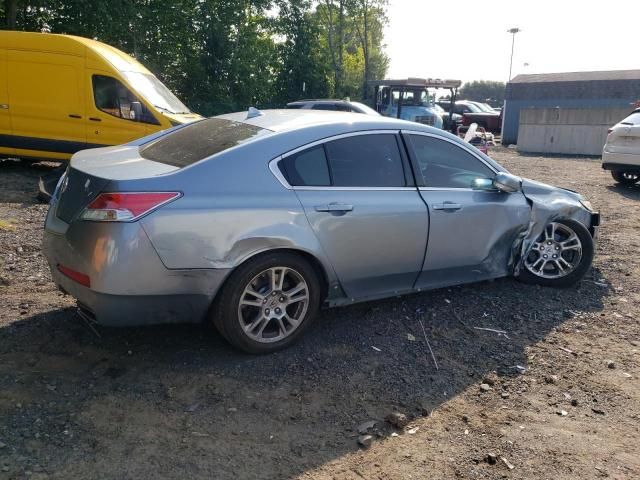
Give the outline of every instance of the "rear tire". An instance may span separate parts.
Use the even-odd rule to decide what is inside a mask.
[[[232,272],[222,288],[211,311],[211,320],[223,337],[236,348],[252,354],[265,354],[286,348],[296,341],[311,324],[319,308],[322,290],[320,282],[313,267],[301,256],[288,252],[265,253],[253,258],[241,265]]]
[[[640,174],[626,172],[618,171],[611,171],[611,175],[616,182],[623,185],[631,185],[637,183],[640,179]]]
[[[592,236],[584,225],[573,220],[559,220],[547,225],[543,233],[536,240],[532,249],[524,260],[518,279],[525,283],[553,287],[564,288],[569,287],[581,280],[591,265],[594,253],[594,242]]]

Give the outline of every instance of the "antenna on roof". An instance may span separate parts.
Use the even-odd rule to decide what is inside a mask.
[[[249,107],[246,118],[247,120],[250,119],[264,115],[265,114],[258,109],[254,107]]]

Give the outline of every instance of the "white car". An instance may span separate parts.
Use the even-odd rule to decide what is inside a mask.
[[[603,149],[602,160],[602,167],[606,170],[610,170],[615,181],[621,184],[634,184],[640,180],[640,109],[636,109],[630,115],[610,129],[606,142]]]

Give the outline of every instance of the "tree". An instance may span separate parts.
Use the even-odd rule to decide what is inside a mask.
[[[503,105],[505,92],[505,83],[498,81],[487,81],[481,80],[479,81],[472,81],[463,84],[459,91],[458,97],[461,99],[466,99],[490,104],[495,107],[500,107]]]
[[[359,99],[365,92],[366,79],[385,75],[388,63],[382,43],[386,0],[0,0],[0,22],[19,30],[72,34],[97,39],[136,57],[196,112],[208,115],[244,109],[250,106],[272,107],[303,97],[351,96]]]

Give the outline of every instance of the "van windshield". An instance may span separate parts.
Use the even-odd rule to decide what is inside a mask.
[[[191,113],[187,107],[156,77],[152,74],[128,71],[122,71],[122,73],[134,89],[150,103],[161,110],[171,114],[186,114]]]

